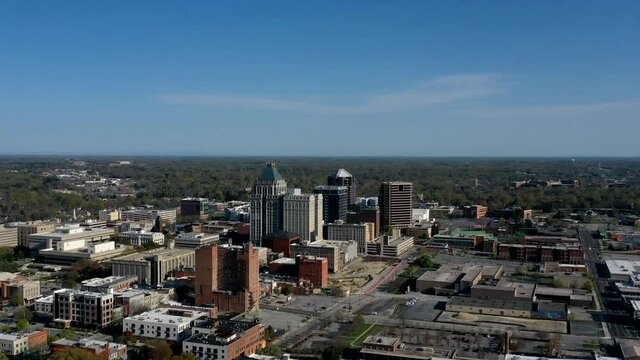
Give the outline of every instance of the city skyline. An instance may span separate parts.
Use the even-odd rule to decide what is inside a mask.
[[[99,155],[258,156],[360,156],[545,157],[640,156],[634,137],[640,130],[636,117],[640,109],[638,54],[640,50],[634,36],[640,29],[635,17],[640,7],[636,2],[620,2],[614,7],[594,1],[581,2],[579,7],[548,1],[525,6],[508,2],[413,2],[401,7],[391,3],[302,3],[180,4],[170,2],[102,3],[26,1],[0,3],[1,43],[7,55],[0,58],[0,121],[8,131],[0,131],[0,154],[49,155]]]

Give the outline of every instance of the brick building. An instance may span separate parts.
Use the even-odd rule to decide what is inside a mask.
[[[260,287],[259,282],[259,254],[252,244],[241,246],[226,245],[202,247],[196,251],[196,278],[195,282],[196,306],[214,303],[222,311],[238,312],[253,311],[259,308]]]
[[[198,360],[212,359],[221,360],[232,360],[251,355],[255,353],[266,346],[265,334],[265,330],[262,324],[255,322],[215,319],[211,319],[199,324],[193,328],[193,336],[183,342],[183,352],[192,352]]]
[[[300,243],[301,239],[299,235],[294,234],[284,231],[279,231],[264,236],[262,240],[262,246],[269,248],[274,252],[279,253],[283,253],[285,257],[291,257],[291,252],[290,248],[291,244]]]
[[[326,258],[315,257],[313,256],[297,256],[296,261],[298,268],[298,274],[299,282],[309,281],[315,288],[324,288],[328,286],[328,262]]]
[[[561,244],[554,246],[526,245],[520,244],[499,244],[497,250],[497,257],[502,260],[511,260],[533,262],[557,262],[563,264],[575,264],[579,265],[584,264],[584,252],[581,246],[572,246]]]

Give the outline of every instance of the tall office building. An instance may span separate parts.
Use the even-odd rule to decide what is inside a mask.
[[[258,250],[254,248],[252,243],[241,246],[226,245],[201,247],[196,252],[195,304],[197,306],[214,303],[221,311],[240,312],[255,310],[259,308],[260,289],[259,280],[259,259]]]
[[[349,205],[348,192],[348,188],[345,186],[336,186],[324,185],[314,187],[314,194],[321,194],[323,198],[323,219],[324,223],[331,223],[340,220],[346,220]]]
[[[259,244],[263,236],[277,231],[282,229],[282,204],[284,195],[286,194],[287,186],[286,182],[275,167],[275,164],[269,163],[264,169],[261,175],[256,181],[254,185],[251,200],[251,205],[250,223],[251,227],[250,240]]]
[[[356,200],[356,183],[355,179],[349,172],[344,169],[340,169],[333,175],[329,176],[327,181],[327,185],[334,186],[346,186],[347,188],[348,196],[347,194],[349,205],[355,204]]]
[[[292,189],[283,199],[282,213],[283,223],[282,230],[295,234],[300,235],[301,240],[315,241],[323,239],[323,196],[320,194],[302,194],[299,189]]]
[[[411,182],[392,181],[381,183],[379,193],[379,203],[381,215],[381,226],[384,228],[402,228],[410,226],[412,223],[413,185]]]
[[[181,200],[180,207],[180,215],[185,216],[196,217],[200,219],[206,220],[208,216],[209,208],[208,200],[204,198],[186,198]]]

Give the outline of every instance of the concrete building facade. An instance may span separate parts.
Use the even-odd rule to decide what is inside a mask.
[[[326,231],[325,237],[329,240],[346,241],[356,241],[358,245],[358,254],[366,254],[367,244],[375,239],[375,224],[371,222],[366,223],[352,224],[339,221],[325,225]]]
[[[323,239],[323,196],[320,194],[303,194],[296,190],[287,194],[283,198],[282,214],[283,222],[282,229],[287,232],[300,235],[302,241],[315,241]]]
[[[195,266],[195,254],[194,250],[188,249],[156,249],[133,254],[111,260],[112,266],[112,272],[114,276],[124,276],[133,275],[137,276],[138,283],[155,286],[160,285],[169,274],[176,270]]]
[[[261,241],[264,236],[277,231],[282,230],[282,201],[287,189],[287,183],[278,171],[273,163],[269,163],[263,170],[261,175],[254,184],[250,204],[251,211],[250,220],[251,229],[250,240],[257,244]]]
[[[412,218],[413,198],[413,184],[409,182],[393,181],[389,182],[384,182],[380,185],[379,198],[381,217],[381,226],[384,228],[405,228],[411,226],[413,222]]]

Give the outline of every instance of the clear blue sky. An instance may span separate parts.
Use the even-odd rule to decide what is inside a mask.
[[[640,1],[634,1],[323,1],[237,1],[224,3],[208,1],[6,1],[0,1],[0,154],[265,155],[516,156],[640,156]]]

